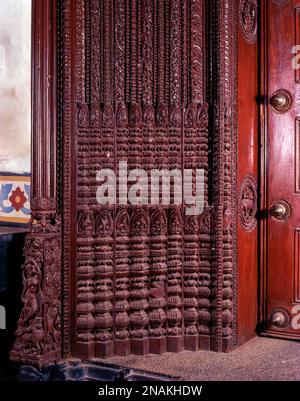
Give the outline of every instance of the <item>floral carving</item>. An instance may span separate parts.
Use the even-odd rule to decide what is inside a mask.
[[[257,221],[256,215],[257,213],[257,185],[253,177],[249,176],[245,177],[241,187],[240,194],[239,207],[240,221],[243,228],[247,231],[252,231],[256,227]]]
[[[246,39],[250,43],[255,43],[257,36],[257,19],[258,17],[257,0],[240,0],[240,6],[239,15],[240,25],[243,33]]]

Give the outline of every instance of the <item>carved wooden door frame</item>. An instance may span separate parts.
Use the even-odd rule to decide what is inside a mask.
[[[57,0],[32,0],[32,151],[31,176],[31,215],[30,232],[26,238],[24,250],[25,262],[23,268],[23,289],[22,300],[24,306],[19,319],[16,334],[17,339],[11,354],[11,359],[25,364],[32,364],[40,367],[61,359],[61,239],[60,218],[57,201],[58,193],[57,164],[59,160],[57,125],[58,118],[57,111],[60,106],[57,102],[58,73],[57,68],[57,36],[59,32],[57,24]]]
[[[25,248],[23,307],[18,324],[17,337],[11,356],[13,360],[26,364],[32,364],[40,367],[72,355],[75,332],[74,327],[75,312],[73,302],[76,290],[72,262],[75,254],[74,237],[77,217],[72,215],[76,194],[70,190],[75,187],[75,167],[73,161],[75,146],[74,134],[75,130],[74,67],[76,59],[76,30],[76,2],[71,0],[33,0],[33,10],[32,93],[32,195],[31,203],[33,224],[27,238]],[[212,271],[214,284],[212,297],[213,307],[211,318],[216,329],[211,337],[211,349],[218,351],[229,351],[237,345],[237,221],[238,216],[236,178],[237,172],[237,50],[238,4],[237,0],[210,0],[206,3],[207,23],[207,85],[209,90],[211,146],[213,157],[210,185],[214,188],[212,192],[212,213],[213,225],[211,236],[215,248]]]
[[[267,119],[264,117],[267,116],[267,100],[266,96],[262,96],[260,104],[261,111],[260,114],[260,141],[261,145],[260,158],[260,206],[259,204],[260,210],[268,210],[267,199],[267,145],[266,141],[267,137]],[[267,260],[267,223],[266,219],[260,219],[260,230],[259,253],[260,279],[259,304],[259,321],[262,322],[259,329],[263,331],[267,317],[266,308],[266,282]],[[261,62],[260,79],[260,93],[263,94],[267,93],[266,89],[267,77],[268,73],[267,68],[267,37],[266,33],[267,15],[267,1],[262,1],[260,7],[260,27],[261,39],[260,58]]]

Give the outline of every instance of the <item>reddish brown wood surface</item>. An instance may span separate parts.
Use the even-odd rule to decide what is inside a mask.
[[[109,356],[115,353],[125,355],[131,352],[139,354],[158,353],[210,347],[210,290],[211,280],[209,248],[209,212],[200,220],[198,216],[188,218],[183,208],[168,205],[156,206],[100,207],[96,200],[96,172],[102,168],[116,169],[119,161],[127,161],[129,170],[140,168],[150,169],[195,167],[204,169],[206,177],[206,202],[208,206],[208,108],[206,103],[205,68],[206,47],[204,2],[118,0],[114,2],[76,1],[76,21],[80,29],[76,36],[76,60],[77,146],[77,201],[73,214],[77,215],[76,260],[77,291],[76,306],[76,338],[73,347],[75,354],[84,358]]]
[[[238,68],[238,175],[239,217],[238,240],[238,341],[240,345],[256,335],[256,331],[258,311],[258,250],[257,245],[258,241],[257,210],[258,138],[258,106],[257,102],[258,86],[258,29],[257,24],[258,10],[256,1],[248,2],[241,1],[239,11]]]
[[[69,149],[77,183],[70,186],[74,202],[69,205],[73,221],[65,247],[74,251],[67,262],[71,269],[70,281],[75,285],[75,296],[71,298],[71,353],[82,358],[107,357],[115,354],[126,355],[130,353],[141,354],[200,349],[229,350],[235,345],[236,327],[235,310],[236,294],[234,284],[236,278],[235,241],[236,227],[234,202],[235,196],[235,135],[234,108],[235,72],[233,66],[236,55],[234,46],[236,14],[230,2],[224,2],[216,9],[201,1],[129,1],[103,2],[78,0],[71,10],[75,13],[76,31],[66,55],[74,80],[70,88],[75,97],[77,112],[70,115],[77,135],[70,137],[74,147]],[[96,172],[102,168],[114,168],[120,160],[127,160],[129,168],[178,168],[197,167],[205,170],[206,209],[202,216],[187,217],[183,208],[168,205],[156,206],[100,207],[96,201]],[[219,34],[214,47],[211,54],[204,21],[209,21],[212,31]],[[215,123],[211,125],[214,141],[209,144],[208,123],[208,99],[215,105],[210,111]],[[206,68],[207,63],[212,63],[213,75]],[[208,76],[214,85],[207,90]],[[226,27],[225,21],[233,21]]]
[[[267,126],[265,133],[265,195],[264,202],[265,228],[266,232],[265,239],[266,258],[263,273],[263,301],[262,308],[264,324],[264,332],[270,335],[293,338],[299,338],[299,330],[292,323],[294,315],[292,308],[300,303],[299,235],[300,223],[300,202],[299,181],[300,174],[299,151],[299,97],[300,93],[299,80],[299,70],[295,71],[292,67],[292,47],[300,43],[299,27],[300,19],[300,1],[268,1],[266,9],[265,32],[265,60],[268,66],[266,78],[265,93],[267,102],[265,112],[265,119]],[[286,90],[291,94],[292,103],[290,109],[282,113],[277,113],[270,104],[270,100],[275,91],[280,89]],[[278,220],[268,212],[276,200],[288,202],[292,210],[290,216],[283,220]],[[277,324],[271,321],[275,317],[279,319]]]

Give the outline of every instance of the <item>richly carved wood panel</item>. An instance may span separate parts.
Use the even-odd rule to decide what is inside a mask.
[[[128,169],[143,168],[149,171],[154,168],[204,168],[206,178],[206,206],[208,203],[208,108],[205,102],[205,26],[204,1],[128,1],[124,0],[96,2],[77,1],[76,16],[77,25],[83,29],[76,37],[76,59],[77,149],[77,272],[76,327],[75,352],[82,357],[108,356],[114,353],[125,355],[131,352],[140,354],[159,353],[169,350],[199,349],[199,335],[210,335],[209,322],[210,291],[199,291],[200,279],[210,283],[210,254],[200,252],[200,216],[188,218],[181,207],[173,207],[168,204],[150,207],[146,206],[102,207],[96,203],[96,172],[102,168],[115,169],[120,160],[128,162]],[[203,307],[206,313],[200,323],[199,314]],[[204,268],[200,269],[200,255]]]
[[[62,348],[63,356],[77,356],[85,359],[118,355],[157,353],[199,349],[229,351],[236,345],[236,232],[237,228],[236,149],[237,118],[236,113],[236,46],[238,23],[238,2],[231,0],[173,0],[168,2],[161,0],[62,0],[57,7],[57,121],[56,148],[57,182],[55,211],[62,220],[61,234],[62,286],[62,304],[61,339],[51,337],[52,348],[57,342]],[[117,204],[102,206],[96,202],[97,172],[104,168],[118,171],[118,161],[126,161],[128,171],[141,167],[148,172],[152,169],[204,169],[204,212],[200,216],[186,215],[186,205],[174,205],[174,195],[167,202],[157,205],[140,205],[122,204],[121,194],[117,193]],[[38,363],[34,350],[29,350],[27,362]],[[44,347],[41,351],[45,360],[54,360]],[[190,180],[194,191],[197,181],[193,175]],[[34,158],[43,158],[37,149]],[[25,276],[25,286],[31,281]],[[24,324],[21,318],[20,331]]]
[[[133,1],[78,3],[76,11],[77,26],[84,26],[84,33],[76,36],[76,62],[77,146],[77,216],[89,214],[89,232],[85,234],[85,254],[81,254],[81,225],[77,225],[77,333],[74,346],[76,355],[87,357],[134,353],[141,354],[188,349],[210,348],[210,335],[215,334],[212,347],[221,350],[224,343],[231,347],[234,296],[231,287],[234,272],[232,201],[231,195],[225,189],[234,173],[229,166],[232,158],[231,149],[231,88],[223,86],[228,105],[220,105],[220,124],[227,152],[217,148],[221,138],[216,135],[215,156],[222,158],[223,168],[219,172],[226,192],[221,194],[223,206],[220,216],[221,232],[212,233],[210,224],[209,191],[209,152],[206,61],[209,56],[205,27],[205,3],[200,1],[175,1],[169,2]],[[130,169],[139,168],[204,168],[206,213],[200,218],[186,216],[183,209],[166,204],[159,207],[126,206],[121,210],[115,207],[102,208],[95,202],[96,172],[101,168],[115,168],[120,160],[126,160]],[[211,248],[215,240],[225,244],[215,269],[211,265]],[[121,212],[124,223],[125,237],[119,232],[118,217]],[[211,304],[211,291],[224,299]],[[89,266],[90,275],[78,273]],[[224,52],[230,45],[229,40],[224,39]],[[229,5],[224,8],[225,17],[229,18]],[[220,261],[224,266],[224,272],[219,271]],[[224,64],[223,73],[231,74]],[[175,217],[178,227],[173,228]]]

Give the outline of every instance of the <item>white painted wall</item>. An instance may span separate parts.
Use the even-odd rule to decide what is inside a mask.
[[[31,95],[31,84],[30,80],[31,68],[31,0],[0,0],[0,171],[21,173],[30,171],[30,153]]]

